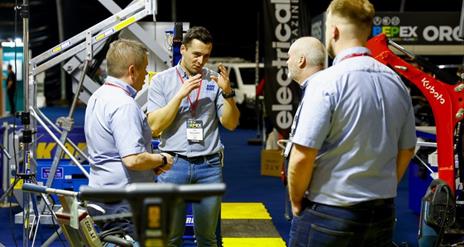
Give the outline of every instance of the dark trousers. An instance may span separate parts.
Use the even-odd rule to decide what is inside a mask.
[[[9,102],[10,106],[10,112],[13,116],[16,111],[15,100],[15,89],[8,89],[7,92]]]
[[[135,229],[131,218],[122,218],[124,219],[110,220],[96,223],[101,227],[102,231],[113,229],[119,229],[123,231],[134,239],[136,239]],[[124,202],[112,203],[90,202],[89,203],[97,205],[101,207],[105,210],[105,215],[111,215],[124,213],[131,212],[130,206],[127,202],[123,201]],[[89,209],[89,214],[92,216],[99,216],[103,214],[94,210]]]
[[[308,201],[307,205],[300,215],[293,218],[290,233],[290,247],[346,247],[350,246],[363,247],[374,246],[378,247],[387,246],[392,246],[395,217],[395,208],[393,199],[387,199],[364,202],[351,207],[339,207],[320,204]]]

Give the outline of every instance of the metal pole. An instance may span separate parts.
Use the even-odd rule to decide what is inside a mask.
[[[464,0],[463,0],[462,5],[460,20],[459,38],[464,39]]]
[[[24,84],[24,94],[25,106],[24,113],[28,115],[29,111],[28,108],[30,104],[29,97],[29,63],[28,65],[29,57],[29,25],[28,0],[23,0],[23,4],[21,8],[21,14],[23,18],[23,52],[24,56],[23,65],[24,72],[23,76]],[[18,165],[18,174],[26,174],[31,172],[28,171],[29,161],[29,147],[30,143],[25,142],[24,145],[24,166]],[[23,229],[23,246],[28,246],[28,236],[29,226],[25,225]],[[29,213],[29,196],[27,192],[23,198],[23,202],[24,210],[28,213],[23,215],[23,217]],[[24,130],[28,130],[30,128],[29,123],[25,123]],[[22,219],[25,224],[30,220]]]
[[[405,8],[405,4],[406,0],[401,0],[400,11],[400,13],[403,13]]]
[[[57,19],[58,27],[58,34],[60,43],[64,41],[64,35],[63,18],[62,1],[60,0],[56,0]],[[63,68],[64,62],[61,62],[60,67],[60,72],[61,92],[61,100],[65,100],[66,98],[66,80],[65,71],[61,68]]]
[[[23,0],[23,5],[21,11],[22,11],[23,19],[23,52],[24,60],[23,65],[24,71],[23,75],[24,85],[24,93],[25,107],[24,112],[28,113],[29,111],[28,109],[30,104],[29,99],[29,56],[30,58],[29,51],[29,16],[28,9],[24,10],[23,8],[28,8],[28,0]]]
[[[389,40],[388,39],[388,44],[392,46],[401,52],[409,57],[409,58],[414,59],[415,59],[415,55],[404,48],[400,45],[393,41]]]
[[[3,156],[2,154],[3,159],[2,160],[3,169],[2,170],[2,190],[5,194],[8,189],[9,185],[9,178],[10,170],[9,161],[4,154]],[[4,122],[3,125],[3,148],[7,148],[9,147],[8,138],[9,126],[8,122]],[[4,200],[5,201],[0,201],[0,204],[5,205],[7,205],[8,200],[6,196]]]
[[[264,122],[262,116],[263,116],[263,112],[260,106],[260,101],[259,96],[256,91],[260,81],[259,74],[260,71],[259,62],[259,15],[258,13],[258,25],[257,23],[258,28],[257,37],[255,45],[255,66],[256,64],[255,71],[255,109],[257,121],[256,122],[257,126],[256,130],[257,130],[256,136],[259,140],[261,137],[261,131],[263,127],[264,130]],[[262,128],[261,129],[261,124],[263,125]]]
[[[24,160],[23,165],[18,165],[18,176],[22,177],[25,181],[32,174],[29,168],[30,162],[30,145],[32,136],[32,132],[30,126],[30,118],[29,107],[30,107],[29,74],[29,4],[28,0],[23,0],[23,3],[21,7],[21,15],[23,19],[23,51],[24,57],[23,66],[24,72],[23,76],[24,84],[24,105],[25,107],[24,111],[21,115],[21,120],[24,127],[22,141],[24,150],[23,153]],[[23,246],[25,247],[29,246],[29,234],[30,228],[29,224],[30,204],[30,193],[23,193]]]
[[[260,15],[261,14],[257,13],[256,20],[256,32],[257,34],[255,44],[255,78],[254,82],[255,88],[254,107],[256,119],[256,137],[254,138],[248,139],[248,144],[253,145],[259,145],[265,143],[265,134],[263,134],[264,130],[263,110],[260,99],[256,91],[258,85],[260,81],[259,74],[260,67],[259,64],[259,47],[260,41],[259,43],[260,35]]]
[[[177,14],[176,16],[177,10],[177,1],[175,0],[171,0],[171,13],[172,21],[175,22],[177,21]]]

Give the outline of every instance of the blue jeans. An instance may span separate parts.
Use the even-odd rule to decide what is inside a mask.
[[[395,219],[395,208],[393,202],[378,206],[369,205],[360,207],[356,206],[350,207],[338,207],[325,205],[312,202],[308,202],[307,205],[300,215],[293,218],[290,233],[289,247],[344,247],[348,246],[365,247],[375,246],[377,247],[388,246],[392,246],[393,231]]]
[[[222,153],[215,154],[205,158],[185,159],[175,155],[172,168],[168,171],[158,176],[158,182],[163,183],[186,184],[202,184],[223,183],[222,168]],[[221,197],[215,196],[205,198],[200,202],[192,204],[192,209],[194,220],[194,230],[198,246],[217,246],[216,229],[219,218],[220,207],[221,203]],[[171,222],[168,244],[169,247],[182,246],[182,238],[184,233],[186,213],[185,203],[179,200],[172,209],[170,216]]]

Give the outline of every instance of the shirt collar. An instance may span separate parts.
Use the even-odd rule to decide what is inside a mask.
[[[125,91],[129,93],[129,96],[132,96],[130,97],[135,98],[137,91],[130,85],[126,82],[117,78],[111,76],[107,76],[106,80],[104,81],[106,82],[117,85],[118,86]]]
[[[177,63],[176,68],[179,73],[182,77],[182,78],[187,79],[189,78],[189,76],[187,72],[185,71],[181,65],[181,60],[179,60],[178,65]],[[204,73],[205,67],[202,68],[202,73]]]
[[[365,53],[370,55],[371,54],[370,50],[365,47],[353,47],[344,50],[338,54],[335,58],[333,62],[333,66],[334,65],[342,61],[344,58],[353,54],[360,53]]]
[[[185,71],[181,65],[181,61],[180,59],[176,67],[177,70],[182,77],[183,78],[188,78],[188,74]]]
[[[308,84],[313,77],[316,77],[314,76],[320,72],[321,71],[318,71],[314,73],[306,79],[304,81],[300,86],[300,87],[302,90],[303,91],[305,90]]]
[[[305,90],[306,86],[307,86],[308,80],[310,77],[304,81],[303,82],[300,86],[301,89],[304,90]]]

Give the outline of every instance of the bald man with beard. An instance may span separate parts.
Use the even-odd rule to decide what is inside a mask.
[[[325,57],[326,57],[324,45],[316,38],[307,36],[308,37],[302,37],[293,42],[288,51],[288,58],[287,62],[288,72],[288,76],[298,84],[302,91],[302,95],[304,96],[307,84],[316,73],[324,69]],[[299,105],[295,114],[294,120],[292,125],[289,139],[291,139],[285,151],[285,157],[288,158],[292,146],[291,141],[293,137],[296,126],[297,126],[303,100],[302,100]]]

